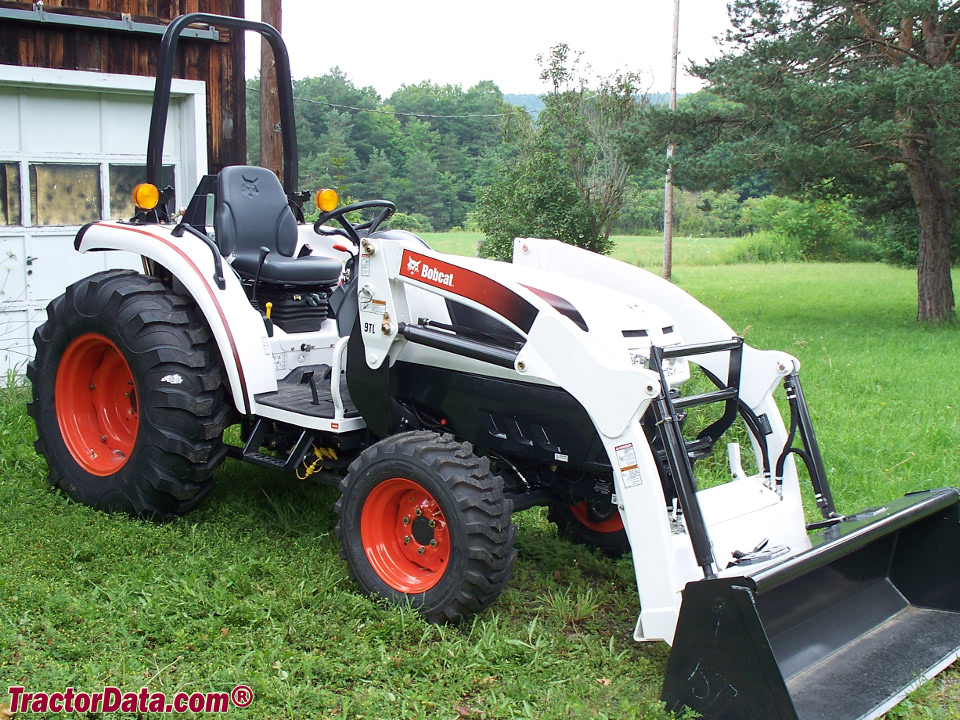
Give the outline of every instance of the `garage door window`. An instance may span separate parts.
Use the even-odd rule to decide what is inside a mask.
[[[21,224],[20,199],[20,171],[18,163],[0,163],[0,226],[12,226]]]
[[[129,219],[135,214],[132,198],[133,188],[145,178],[145,166],[112,163],[86,164],[58,163],[54,162],[25,164],[0,162],[0,226],[25,224],[20,209],[20,167],[26,167],[29,174],[30,219],[26,224],[34,226],[77,226],[107,218]],[[161,186],[175,188],[175,167],[171,165],[162,167]],[[103,201],[105,194],[110,204],[105,207]]]
[[[101,203],[99,165],[49,164],[29,164],[32,225],[80,225],[101,219]]]

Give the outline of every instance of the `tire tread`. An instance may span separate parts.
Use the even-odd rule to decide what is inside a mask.
[[[340,556],[346,560],[351,578],[368,594],[375,592],[352,561],[347,544],[355,541],[344,528],[348,499],[357,476],[372,465],[385,459],[406,459],[433,473],[444,482],[455,499],[455,511],[462,516],[467,546],[464,551],[466,565],[456,591],[437,604],[424,603],[424,594],[409,597],[428,621],[436,623],[461,621],[487,608],[497,599],[511,576],[516,555],[513,543],[518,528],[511,522],[512,502],[503,498],[503,479],[491,472],[488,460],[475,455],[469,443],[457,441],[453,436],[425,431],[411,431],[388,437],[364,450],[350,466],[340,486],[341,495],[334,507],[339,519],[334,532],[341,541]]]
[[[33,387],[33,400],[27,408],[37,427],[36,451],[47,459],[50,484],[60,488],[77,501],[108,511],[119,509],[138,515],[167,519],[191,510],[213,486],[212,473],[226,453],[221,436],[231,417],[219,352],[210,332],[191,298],[176,294],[157,279],[131,271],[111,270],[97,273],[68,287],[65,293],[48,304],[47,321],[33,333],[37,353],[26,370]],[[58,357],[71,340],[84,332],[98,332],[110,338],[123,351],[137,384],[141,429],[129,461],[115,474],[102,479],[88,474],[73,461],[60,436],[52,394]],[[162,378],[179,373],[184,379],[184,387],[164,384]]]

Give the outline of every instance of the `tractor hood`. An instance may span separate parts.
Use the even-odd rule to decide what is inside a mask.
[[[683,340],[671,315],[663,309],[632,295],[606,286],[600,283],[574,279],[566,275],[536,268],[519,266],[495,261],[470,259],[469,266],[502,282],[513,282],[532,292],[584,332],[594,337],[597,344],[615,343],[623,348],[624,357],[634,366],[647,367],[651,345],[666,347],[680,344]],[[688,366],[684,359],[678,358],[676,362],[667,362],[665,369],[670,385],[676,385],[690,378]]]

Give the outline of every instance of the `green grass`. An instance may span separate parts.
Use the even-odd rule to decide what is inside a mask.
[[[7,391],[2,403],[4,426],[0,499],[8,513],[0,535],[5,563],[0,583],[0,683],[51,691],[69,686],[90,691],[112,683],[130,692],[145,686],[165,692],[232,689],[238,683],[250,685],[257,699],[247,711],[231,710],[231,716],[260,718],[663,717],[656,700],[667,653],[665,645],[638,646],[629,638],[638,609],[628,562],[615,563],[559,540],[539,509],[518,516],[520,561],[509,587],[494,610],[458,627],[427,626],[412,610],[391,608],[359,595],[336,551],[332,490],[228,461],[218,474],[219,485],[200,509],[177,521],[159,524],[106,515],[72,503],[44,486],[44,465],[30,450],[31,426],[24,412],[25,391]]]
[[[677,265],[712,265],[726,262],[728,250],[737,242],[739,238],[697,238],[678,236],[673,239],[673,262]],[[612,256],[619,260],[650,269],[659,268],[662,264],[662,237],[612,236],[615,246]],[[472,256],[476,254],[478,244],[483,238],[483,233],[459,232],[444,232],[442,233],[423,233],[422,237],[433,248],[441,252]]]
[[[727,261],[728,252],[737,242],[739,238],[704,238],[681,236],[674,236],[672,246],[672,261],[674,266],[694,265],[699,266],[709,266],[721,264]],[[655,236],[612,236],[616,249],[610,254],[617,259],[658,273],[663,263],[663,238]]]
[[[639,645],[630,639],[639,608],[630,560],[613,561],[560,539],[540,508],[517,514],[519,556],[513,578],[498,603],[471,622],[453,627],[431,627],[408,609],[389,608],[359,595],[338,555],[332,490],[229,460],[217,473],[218,485],[198,510],[165,525],[106,515],[72,503],[46,486],[44,462],[32,452],[33,428],[25,410],[27,390],[11,388],[0,398],[0,502],[5,510],[0,536],[0,706],[10,684],[51,692],[70,686],[90,692],[114,684],[126,690],[229,690],[238,683],[250,685],[256,697],[251,707],[230,716],[269,718],[663,718],[657,702],[668,653],[665,644]],[[915,324],[915,273],[878,265],[748,265],[707,267],[677,264],[677,282],[719,313],[755,347],[786,349],[800,359],[805,390],[840,510],[849,511],[914,490],[960,483],[960,400],[956,371],[960,350],[960,326],[920,327]],[[960,672],[951,668],[887,716],[901,718],[960,718]],[[449,238],[468,248],[473,236]]]
[[[422,237],[433,249],[445,253],[470,256],[475,256],[480,242],[484,237],[482,233],[462,232],[446,232],[444,233],[423,233]]]

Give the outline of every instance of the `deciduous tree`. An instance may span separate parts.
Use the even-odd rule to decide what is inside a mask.
[[[517,156],[506,157],[489,186],[478,191],[476,218],[487,239],[481,247],[483,255],[509,257],[514,236],[551,237],[599,252],[608,252],[612,246],[609,238],[623,202],[627,178],[634,165],[624,152],[619,138],[647,102],[638,88],[638,75],[628,72],[601,79],[596,89],[590,88],[580,69],[580,55],[561,43],[539,59],[542,69],[541,78],[553,88],[544,98],[545,105],[535,124],[526,119],[510,118],[502,125],[519,148]]]

